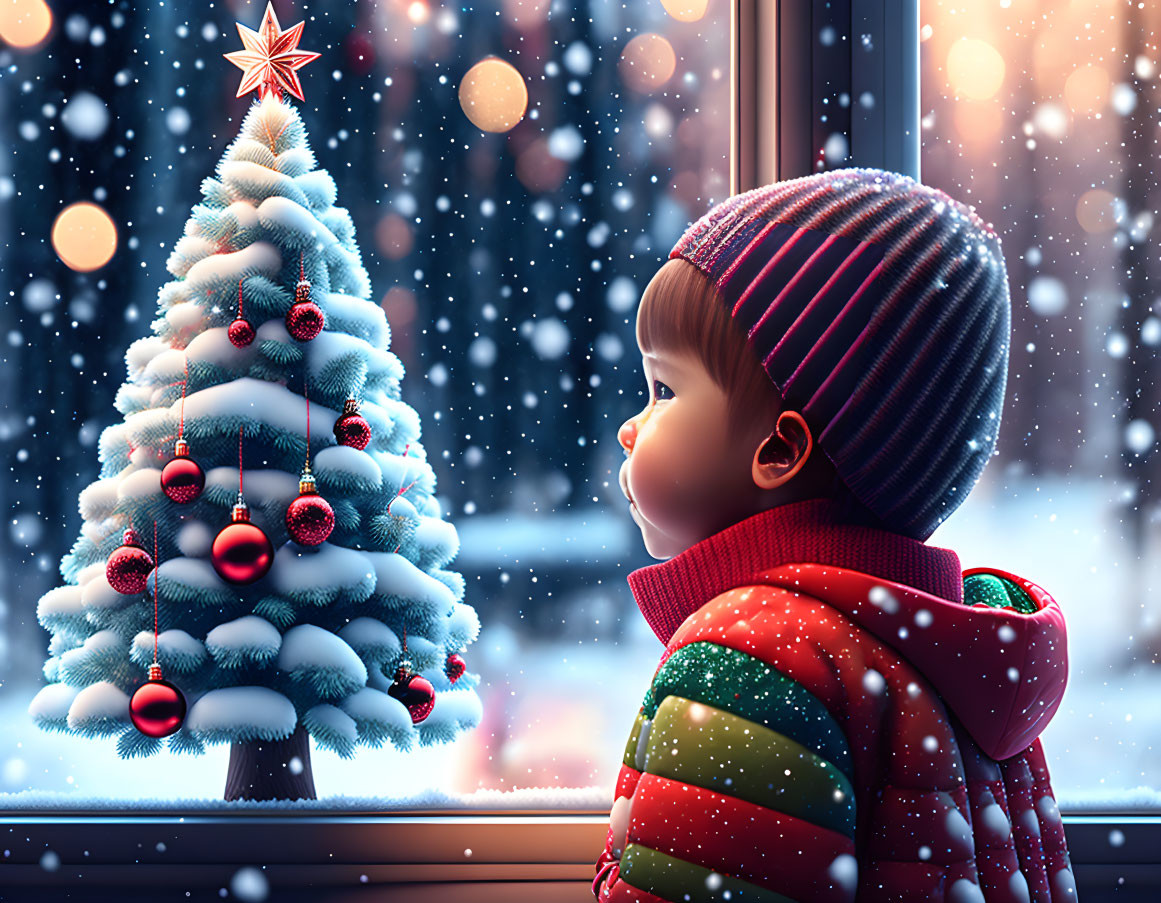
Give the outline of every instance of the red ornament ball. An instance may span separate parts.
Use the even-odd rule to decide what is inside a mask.
[[[251,344],[255,337],[256,332],[252,324],[240,316],[232,321],[228,329],[228,338],[235,347],[242,348]]]
[[[160,668],[151,669],[151,678],[135,691],[130,701],[130,716],[134,725],[141,733],[154,738],[165,737],[177,731],[182,725],[187,709],[185,698],[178,688],[160,677]]]
[[[119,593],[129,595],[136,595],[145,591],[148,575],[154,570],[154,562],[151,555],[144,549],[140,547],[137,535],[132,529],[127,529],[123,536],[123,545],[117,548],[108,558],[106,566],[106,577],[110,585]]]
[[[368,422],[360,415],[355,399],[348,399],[345,404],[343,413],[336,422],[334,428],[334,434],[338,443],[361,450],[365,449],[371,438],[371,430]]]
[[[445,665],[445,672],[450,682],[454,683],[466,670],[466,661],[457,653],[453,653],[448,655]]]
[[[245,505],[235,505],[232,522],[220,531],[214,541],[211,551],[211,561],[215,570],[223,580],[236,585],[255,583],[269,571],[273,561],[273,547],[266,535],[260,528],[249,522],[249,512]]]
[[[318,305],[311,301],[296,303],[288,310],[285,320],[287,329],[291,336],[300,341],[309,341],[316,337],[322,330],[325,324],[325,317]]]
[[[429,715],[434,705],[435,693],[433,686],[427,679],[409,672],[402,666],[397,670],[393,684],[388,690],[389,694],[403,703],[408,709],[414,725],[421,722]]]
[[[317,546],[326,540],[333,530],[335,519],[333,508],[323,497],[317,494],[302,494],[291,503],[286,512],[286,526],[291,538],[300,545]]]
[[[188,455],[189,447],[186,441],[180,438],[175,445],[175,457],[168,462],[163,469],[160,477],[161,487],[165,495],[172,501],[179,504],[186,504],[199,497],[204,487],[205,475],[201,467]]]

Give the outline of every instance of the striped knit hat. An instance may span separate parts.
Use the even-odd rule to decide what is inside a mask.
[[[851,167],[784,181],[728,198],[686,230],[669,256],[688,260],[712,280],[789,409],[800,412],[853,495],[893,531],[923,541],[957,508],[975,485],[996,445],[1006,384],[1010,328],[1010,293],[998,235],[973,212],[942,192],[895,173]]]

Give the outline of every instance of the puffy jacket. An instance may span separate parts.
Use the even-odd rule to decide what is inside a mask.
[[[634,595],[666,646],[632,728],[618,776],[605,849],[597,860],[593,890],[599,901],[910,901],[1059,903],[1077,898],[1063,831],[1038,735],[1058,708],[1067,677],[1066,632],[1061,608],[1039,585],[994,567],[960,571],[955,553],[875,530],[832,522],[829,507],[814,500],[767,511],[710,538],[668,561],[630,574]]]

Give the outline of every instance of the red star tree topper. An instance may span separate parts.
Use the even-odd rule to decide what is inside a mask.
[[[236,22],[245,49],[224,54],[225,58],[242,70],[244,74],[236,96],[240,97],[253,90],[258,89],[260,100],[271,94],[281,101],[283,88],[301,101],[304,97],[296,70],[318,58],[321,54],[296,49],[304,27],[302,21],[284,32],[281,28],[271,2],[268,3],[258,32]]]

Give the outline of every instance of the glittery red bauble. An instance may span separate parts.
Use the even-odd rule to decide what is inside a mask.
[[[300,341],[309,341],[316,337],[324,328],[325,320],[322,310],[313,302],[296,303],[288,310],[285,320],[287,329],[291,336]]]
[[[273,547],[266,535],[260,528],[249,522],[247,510],[242,506],[235,506],[233,521],[219,532],[212,545],[211,560],[216,572],[225,580],[233,584],[250,584],[262,578],[269,571],[273,561]]]
[[[310,546],[317,546],[326,540],[333,530],[335,519],[333,508],[322,496],[315,494],[302,494],[291,503],[286,512],[286,526],[291,538],[298,544]]]
[[[454,683],[463,674],[466,669],[466,664],[464,659],[457,653],[453,653],[448,655],[445,665],[445,672],[450,682]]]
[[[232,344],[238,348],[242,348],[251,344],[255,337],[255,330],[252,324],[248,321],[238,316],[228,327],[228,336]]]
[[[365,449],[371,438],[371,432],[369,424],[361,415],[356,414],[342,417],[337,421],[334,430],[336,438],[340,444],[352,447],[360,450]]]
[[[345,403],[343,414],[337,419],[333,430],[337,441],[341,444],[361,450],[367,446],[371,438],[371,430],[369,424],[359,413],[357,402],[352,398]]]
[[[160,481],[162,490],[168,498],[176,503],[185,504],[194,500],[200,496],[205,482],[205,475],[201,467],[191,458],[179,450],[176,457],[170,460],[162,470]],[[182,440],[178,440],[178,448],[188,451],[188,445]]]
[[[149,553],[139,546],[139,538],[133,529],[127,529],[123,535],[123,545],[117,548],[108,558],[106,566],[106,577],[109,583],[117,592],[128,595],[136,595],[145,591],[148,575],[154,570],[154,562]]]
[[[159,677],[147,681],[136,690],[130,700],[130,717],[135,727],[142,733],[150,737],[161,738],[174,733],[181,727],[187,708],[184,696],[174,685]]]
[[[434,705],[435,691],[430,682],[419,675],[411,674],[401,666],[396,672],[394,682],[388,690],[389,694],[403,703],[409,710],[413,723],[419,723],[429,715]]]

